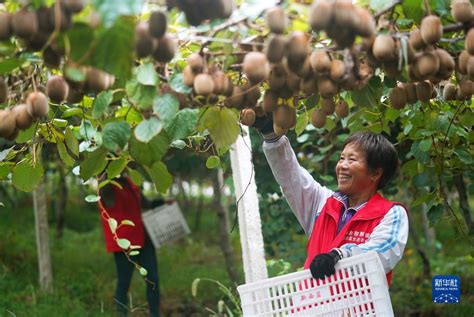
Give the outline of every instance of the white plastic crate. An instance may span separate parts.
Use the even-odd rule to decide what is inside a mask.
[[[147,211],[142,214],[142,218],[146,229],[155,247],[158,248],[167,243],[177,240],[189,234],[190,230],[184,217],[177,203],[175,202],[172,204],[166,204]]]
[[[348,317],[363,316],[392,317],[393,313],[385,274],[380,260],[374,250],[370,252],[339,261],[336,266],[336,273],[324,280],[313,279],[309,270],[302,271],[259,281],[239,286],[237,289],[240,295],[243,313],[245,317],[278,317],[282,316],[329,317]]]

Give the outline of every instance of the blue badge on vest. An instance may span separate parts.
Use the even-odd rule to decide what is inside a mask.
[[[461,284],[460,277],[455,275],[437,275],[432,278],[432,299],[434,303],[447,304],[455,304],[460,302],[461,292]]]

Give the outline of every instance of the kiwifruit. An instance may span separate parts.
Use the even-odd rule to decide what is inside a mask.
[[[355,12],[357,16],[358,23],[356,23],[355,27],[357,31],[358,34],[364,37],[369,37],[369,38],[374,36],[376,27],[375,19],[374,18],[370,12],[365,9],[359,7],[355,7]]]
[[[154,49],[154,43],[153,39],[149,33],[149,27],[148,22],[142,21],[136,25],[135,30],[135,50],[138,58],[142,58],[148,56],[152,54]]]
[[[431,98],[432,91],[432,87],[430,83],[426,81],[422,81],[416,84],[417,99],[418,98],[421,102],[428,102]]]
[[[59,3],[55,3],[52,7],[49,8],[49,13],[48,15],[50,27],[51,30],[59,29],[58,30],[64,31],[72,27],[72,21],[71,14],[67,11],[62,9],[62,7]],[[60,8],[56,11],[56,6],[57,4]],[[56,17],[57,12],[58,13],[58,17]]]
[[[6,82],[1,78],[0,79],[0,104],[6,102],[8,97],[8,86]]]
[[[333,14],[333,21],[335,26],[341,29],[348,28],[356,28],[357,20],[356,22],[357,15],[354,6],[351,1],[343,0],[336,0],[333,4],[332,12]]]
[[[230,17],[232,13],[234,6],[234,5],[232,0],[218,0],[213,2],[211,2],[213,6],[213,10],[210,12],[209,17],[211,19],[219,18],[224,19],[226,19]]]
[[[246,54],[243,63],[243,71],[249,80],[253,83],[259,83],[267,78],[269,70],[268,62],[266,57],[263,53],[259,52],[251,52]]]
[[[256,118],[256,114],[254,110],[251,108],[246,108],[240,111],[240,122],[245,125],[248,126],[252,126],[255,122]]]
[[[340,82],[342,81],[346,71],[345,63],[341,60],[335,59],[331,61],[330,74],[330,78],[335,82]]]
[[[467,67],[466,67],[469,78],[474,79],[474,56],[470,56],[470,58],[468,60]]]
[[[439,17],[434,15],[430,15],[423,18],[420,28],[421,36],[423,40],[427,45],[431,45],[437,43],[441,38],[443,34],[443,26],[441,21]]]
[[[267,25],[271,31],[271,32],[279,34],[283,33],[286,27],[286,22],[287,18],[285,12],[281,7],[278,6],[271,8],[266,11],[265,18]]]
[[[85,7],[86,1],[87,0],[60,0],[60,2],[62,6],[67,12],[72,13],[77,13],[81,11]]]
[[[440,62],[439,59],[436,54],[435,54],[431,52],[424,52],[424,53],[417,57],[415,61],[415,68],[416,74],[420,76],[422,78],[427,78],[435,74],[439,71],[440,66]]]
[[[21,104],[14,107],[13,107],[12,111],[16,121],[16,127],[19,129],[23,130],[27,129],[32,125],[34,121],[33,117],[29,114],[26,104]]]
[[[286,49],[286,37],[282,35],[274,34],[276,35],[271,35],[268,40],[265,49],[265,53],[267,58],[270,63],[280,63],[285,55]]]
[[[396,79],[401,75],[402,71],[403,70],[399,69],[399,65],[398,61],[389,61],[391,62],[384,63],[383,70],[384,68],[384,73],[386,74],[388,78],[395,79]]]
[[[67,98],[67,102],[73,104],[78,103],[82,101],[84,96],[84,92],[80,90],[70,89]]]
[[[426,44],[423,39],[421,35],[421,31],[418,29],[414,29],[410,34],[409,38],[409,42],[414,49],[417,50],[421,50],[425,48],[426,46]]]
[[[331,98],[338,93],[338,86],[330,79],[326,77],[319,77],[317,81],[317,85],[319,93],[320,93],[323,98]]]
[[[41,92],[31,92],[28,96],[26,101],[27,103],[27,108],[29,113],[33,118],[37,118],[42,117],[47,115],[49,110],[49,106],[47,97]]]
[[[166,33],[159,39],[158,44],[153,53],[153,56],[155,60],[159,62],[166,63],[170,62],[173,58],[175,54],[176,48],[177,45],[176,40],[173,36],[168,33]]]
[[[392,36],[385,34],[379,34],[375,39],[374,44],[372,50],[372,52],[375,57],[376,58],[381,61],[387,61],[394,58],[396,45],[394,40],[393,40]]]
[[[227,107],[232,108],[236,108],[241,109],[244,105],[245,100],[244,91],[242,87],[238,86],[233,86],[233,90],[231,96],[227,97],[224,103]]]
[[[311,122],[314,127],[318,128],[322,128],[324,127],[326,123],[327,115],[324,110],[320,109],[314,109],[311,116]]]
[[[299,65],[297,64],[293,64],[293,68],[291,70],[297,75],[302,78],[306,77],[313,76],[313,73],[311,65],[309,59],[309,55],[304,61],[303,63]],[[292,64],[288,64],[289,67]]]
[[[345,101],[341,99],[336,105],[335,110],[336,115],[340,118],[344,118],[348,116],[349,114],[349,107],[347,103]]]
[[[459,89],[463,95],[469,96],[473,94],[474,92],[473,87],[474,89],[473,82],[469,80],[464,80],[460,82],[459,83]]]
[[[318,92],[317,87],[317,81],[313,76],[309,76],[302,79],[300,85],[300,90],[305,94],[310,95],[315,94]]]
[[[434,50],[434,52],[437,56],[439,60],[440,64],[440,66],[438,72],[439,76],[436,77],[442,77],[442,79],[446,79],[449,78],[453,71],[455,67],[455,63],[454,59],[446,50],[442,49],[438,49]]]
[[[38,30],[38,21],[35,12],[29,11],[25,8],[23,8],[15,13],[11,18],[11,27],[14,34],[21,38],[25,38],[25,39],[29,38],[35,34]]]
[[[16,121],[14,113],[10,110],[0,110],[0,137],[7,138],[9,138],[15,131],[16,125]]]
[[[309,39],[306,33],[298,31],[294,31],[290,36],[288,41],[287,48],[287,56],[288,64],[301,65],[303,64],[309,53]]]
[[[321,109],[324,110],[325,114],[328,115],[332,114],[334,113],[336,104],[335,103],[333,98],[322,98],[321,103]]]
[[[210,95],[213,92],[214,88],[214,82],[212,76],[208,74],[204,73],[197,75],[194,80],[194,84],[193,86],[195,91],[197,95],[206,96]]]
[[[199,54],[198,53],[194,53],[188,56],[186,61],[187,63],[190,67],[192,71],[196,74],[198,74],[202,72],[204,68],[204,61],[203,57]]]
[[[255,108],[253,108],[255,112],[257,118],[260,118],[266,116],[266,112],[263,110],[262,105],[260,102]]]
[[[296,112],[295,108],[286,104],[282,104],[284,105],[279,106],[274,110],[273,114],[273,118],[274,124],[282,128],[283,129],[289,129],[293,127],[294,127],[296,120]]]
[[[316,31],[320,31],[326,29],[330,24],[333,15],[332,4],[330,1],[324,0],[314,1],[310,8],[309,17],[309,23],[312,28]]]
[[[331,60],[329,56],[326,51],[321,49],[317,49],[312,52],[310,56],[310,63],[313,70],[313,72],[320,74],[328,73],[331,67]]]
[[[65,80],[62,76],[55,75],[50,78],[47,83],[46,88],[46,92],[51,101],[55,103],[59,104],[66,100],[69,92],[69,86]]]
[[[457,92],[457,87],[454,85],[450,83],[449,83],[445,85],[443,91],[443,96],[446,101],[449,101],[456,100]]]
[[[261,95],[261,92],[258,85],[252,85],[251,83],[247,83],[244,87],[245,96],[245,100],[244,102],[246,106],[250,107],[254,107],[257,103]]]
[[[265,91],[262,104],[262,107],[265,112],[273,112],[276,108],[278,104],[278,94],[275,92],[271,90],[266,90],[268,91]]]
[[[390,90],[389,96],[389,100],[392,107],[396,109],[402,109],[407,103],[407,98],[406,93],[404,88],[400,87],[395,87]]]
[[[275,124],[273,124],[273,130],[277,136],[282,136],[286,134],[287,132],[288,134],[288,129],[284,129],[279,126]]]
[[[213,73],[212,72],[212,76],[214,84],[214,91],[213,89],[214,94],[219,95],[225,95],[229,90],[230,81],[226,74],[223,71],[219,70]]]
[[[10,24],[10,14],[6,12],[0,12],[0,41],[8,40],[10,37],[12,32]]]
[[[86,86],[88,90],[95,93],[99,93],[102,91],[109,89],[113,85],[115,81],[115,77],[101,70],[92,67],[88,67],[86,71]]]
[[[468,61],[471,55],[465,50],[463,50],[459,55],[457,61],[457,70],[462,74],[467,74],[467,67]]]
[[[162,37],[165,33],[167,28],[167,17],[165,12],[161,11],[155,11],[151,12],[150,17],[148,22],[149,26],[149,32],[151,36],[156,38],[158,39]]]
[[[474,28],[471,28],[468,32],[465,37],[465,48],[468,52],[470,55],[474,55]]]
[[[61,61],[61,55],[60,55],[50,46],[48,46],[43,52],[43,59],[44,65],[50,68],[56,69],[60,67]]]
[[[416,85],[412,83],[406,83],[402,85],[405,90],[407,102],[409,104],[413,104],[417,102],[418,101],[417,96],[416,89]]]
[[[274,65],[273,65],[268,78],[268,83],[270,88],[276,90],[284,86],[286,82],[286,72],[283,67],[282,65],[278,64]]]
[[[190,87],[193,87],[194,80],[196,76],[196,74],[194,73],[189,65],[186,65],[184,69],[183,70],[183,80],[184,84]]]
[[[471,21],[470,20],[472,16],[472,5],[470,1],[468,0],[454,0],[452,3],[451,14],[456,22],[467,23],[465,22]]]

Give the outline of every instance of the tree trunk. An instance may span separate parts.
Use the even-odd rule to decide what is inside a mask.
[[[56,238],[59,239],[63,236],[65,220],[65,213],[67,201],[68,192],[64,170],[64,169],[60,162],[58,162],[58,166],[59,178],[58,182],[57,193],[55,201],[56,221]]]
[[[33,198],[35,221],[36,237],[39,272],[39,280],[41,291],[52,292],[53,288],[53,280],[49,245],[47,209],[44,178],[33,192]]]
[[[204,184],[201,180],[198,184],[199,193],[198,202],[196,206],[195,207],[195,214],[194,229],[195,231],[199,230],[201,223],[202,214],[204,202],[204,193],[203,188]]]
[[[422,204],[421,207],[422,210],[421,215],[422,224],[424,232],[425,237],[426,245],[430,251],[430,252],[434,251],[434,244],[436,237],[434,227],[430,227],[429,225],[429,221],[427,215],[428,210],[426,204]]]
[[[224,203],[223,194],[223,188],[224,184],[223,173],[222,169],[218,169],[217,173],[214,173],[213,178],[214,200],[214,207],[217,213],[219,225],[219,236],[220,246],[225,258],[226,267],[229,277],[233,283],[238,283],[239,278],[237,272],[235,262],[234,251],[232,246],[229,232],[230,232],[229,224],[228,209]]]
[[[462,174],[454,176],[454,182],[459,195],[460,207],[463,213],[464,218],[468,228],[469,234],[474,234],[474,227],[472,218],[471,214],[471,210],[469,204],[465,183]]]
[[[423,275],[425,279],[431,279],[431,274],[429,258],[427,256],[420,243],[418,234],[416,229],[413,224],[409,226],[409,233],[413,240],[416,249],[422,261],[423,267]]]

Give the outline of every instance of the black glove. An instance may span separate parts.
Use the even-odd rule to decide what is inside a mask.
[[[323,279],[332,275],[335,273],[335,265],[341,258],[340,254],[335,250],[333,250],[328,253],[323,253],[315,256],[310,265],[310,270],[313,278],[318,279]]]
[[[273,118],[272,113],[266,113],[264,116],[260,117],[257,116],[254,124],[253,125],[254,128],[258,131],[264,136],[270,134],[274,133],[273,126]]]

